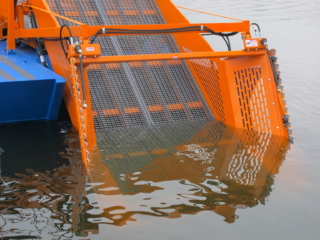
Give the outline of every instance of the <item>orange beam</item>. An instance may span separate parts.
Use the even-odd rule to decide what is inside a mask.
[[[233,23],[204,23],[190,24],[186,23],[168,24],[146,25],[134,25],[102,26],[86,26],[87,34],[91,36],[95,35],[97,31],[103,28],[110,29],[119,29],[142,30],[160,30],[186,27],[205,26],[218,33],[223,32],[246,32],[250,31],[250,24],[246,22],[237,22]],[[54,27],[52,28],[26,29],[16,29],[16,38],[26,38],[49,37],[59,37],[60,31],[60,27]],[[83,36],[83,26],[72,26],[70,28],[74,37],[79,37]],[[112,33],[110,34],[102,34],[99,36],[130,35],[137,35],[135,34],[116,34]],[[198,30],[197,33],[203,33],[205,32]],[[154,33],[150,33],[151,35],[156,34]],[[173,33],[176,34],[181,34],[179,33]],[[184,31],[180,33],[185,33]]]
[[[203,52],[181,53],[159,54],[139,55],[135,55],[113,56],[107,56],[84,58],[83,61],[84,64],[88,64],[117,63],[123,62],[142,61],[168,60],[186,59],[207,58],[229,58],[249,56],[256,56],[265,54],[267,52],[264,50],[253,50],[249,51],[232,51],[210,52]],[[79,59],[77,59],[77,63],[79,63]]]
[[[16,49],[15,42],[15,30],[14,32],[15,24],[15,15],[14,0],[8,0],[8,10],[7,8],[8,13],[8,17],[7,21],[8,25],[7,47],[7,53],[10,54],[15,54],[15,47]]]

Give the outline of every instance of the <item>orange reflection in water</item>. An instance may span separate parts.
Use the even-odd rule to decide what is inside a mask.
[[[264,204],[271,191],[271,187],[274,182],[274,175],[276,174],[288,148],[286,139],[275,136],[234,129],[227,129],[215,121],[204,121],[195,123],[173,124],[141,129],[137,128],[109,131],[98,134],[100,151],[94,158],[92,165],[103,162],[110,173],[103,175],[104,168],[92,167],[90,171],[94,182],[100,182],[102,185],[90,192],[89,202],[94,201],[98,202],[96,209],[91,211],[92,216],[99,215],[101,222],[119,225],[125,224],[129,220],[133,220],[135,214],[141,214],[173,218],[177,218],[185,214],[195,214],[201,211],[212,211],[224,217],[226,222],[231,223],[237,218],[236,209],[255,206],[260,203]],[[112,201],[107,200],[114,197],[115,193],[108,193],[106,185],[121,192],[117,199],[123,201],[118,206]],[[107,180],[112,175],[113,183]],[[120,135],[120,139],[112,137]]]
[[[91,157],[91,161],[87,167],[82,164],[77,143],[73,137],[65,138],[69,147],[64,156],[70,160],[70,165],[42,173],[34,172],[30,170],[14,179],[4,178],[1,187],[0,212],[2,217],[0,223],[2,236],[36,236],[47,237],[58,236],[62,237],[87,236],[89,232],[99,234],[99,224],[124,225],[136,220],[135,215],[144,215],[168,218],[179,218],[186,214],[193,215],[203,211],[210,211],[222,216],[227,223],[234,223],[238,217],[236,212],[237,208],[246,208],[265,203],[271,192],[275,177],[288,149],[287,140],[275,136],[224,127],[214,120],[161,125],[150,127],[138,127],[97,132],[99,148]]]

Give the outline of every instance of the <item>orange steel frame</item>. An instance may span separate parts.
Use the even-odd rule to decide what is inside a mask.
[[[143,61],[176,60],[185,59],[200,89],[212,112],[217,119],[227,126],[244,129],[248,128],[244,123],[244,119],[251,116],[253,124],[263,128],[249,110],[239,107],[246,102],[241,103],[239,88],[235,80],[236,75],[258,66],[262,71],[259,79],[264,80],[263,92],[255,86],[251,94],[246,91],[242,93],[243,99],[250,98],[254,98],[254,94],[258,92],[267,96],[265,103],[268,108],[267,118],[270,123],[268,131],[261,131],[288,138],[288,134],[282,118],[286,114],[281,95],[277,88],[274,77],[266,46],[260,43],[262,39],[256,39],[260,44],[253,48],[245,46],[242,51],[226,51],[218,52],[214,51],[201,35],[201,31],[196,32],[172,33],[182,53],[166,54],[119,56],[89,56],[83,59],[83,63],[86,68],[90,64]],[[60,27],[55,17],[62,18],[79,25],[70,28],[74,37],[78,37],[85,42],[101,28],[116,29],[168,29],[203,25],[217,32],[240,32],[244,41],[252,39],[250,33],[250,22],[236,19],[240,22],[224,23],[209,23],[191,24],[170,0],[155,0],[167,24],[151,25],[90,26],[67,18],[51,12],[45,0],[29,0],[21,5],[14,7],[14,0],[0,0],[0,18],[3,23],[0,28],[8,27],[7,42],[8,53],[14,52],[16,38],[34,38],[38,37],[53,38],[59,37]],[[81,86],[79,66],[79,58],[73,56],[67,62],[59,42],[45,41],[46,48],[55,72],[67,78],[67,83],[64,94],[64,98],[73,124],[79,132],[84,160],[88,159],[88,153],[96,144],[96,140],[90,100],[87,102],[88,108],[83,107],[83,96],[82,89],[85,89],[87,98],[90,99],[90,94],[87,75],[85,70],[85,88]],[[207,59],[211,64],[216,66],[219,77],[218,83],[220,87],[224,113],[222,118],[217,111],[215,103],[211,99],[215,93],[204,83],[204,78],[197,69],[201,64],[193,59]],[[39,29],[24,29],[24,18],[30,11],[34,12],[38,23]],[[203,66],[210,72],[213,67]],[[68,36],[67,31],[63,31],[63,36]],[[265,111],[259,104],[258,110]],[[64,69],[67,63],[70,69]],[[112,34],[103,34],[107,36]],[[69,56],[73,54],[69,52]]]

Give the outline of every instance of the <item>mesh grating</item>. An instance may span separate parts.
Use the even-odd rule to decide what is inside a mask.
[[[194,69],[204,88],[206,92],[209,97],[210,101],[214,108],[217,118],[224,124],[226,120],[225,116],[223,103],[221,90],[220,86],[220,82],[218,68],[215,62],[208,59],[191,59],[190,62]],[[183,48],[185,52],[192,52],[192,51],[184,47]]]
[[[216,114],[220,121],[224,123],[226,120],[225,116],[225,112],[223,104],[222,95],[220,86],[219,73],[215,64],[213,64],[210,60],[206,59],[192,59],[191,62],[196,71],[198,76],[201,80],[202,83],[205,88],[206,92],[207,92],[211,102],[213,104]]]
[[[94,121],[96,129],[112,128],[141,125],[212,118],[211,113],[206,104],[185,61],[159,61],[155,62],[143,62],[101,65],[92,65],[87,70],[91,94],[92,107],[94,112]],[[150,24],[161,24],[165,22],[158,8],[153,0],[141,0],[137,1],[129,0],[47,0],[51,10],[72,19],[92,25],[127,25]],[[163,35],[143,35],[99,37],[95,41],[100,44],[103,56],[169,53],[180,52],[172,35],[165,34]],[[63,20],[58,19],[60,24],[75,25]]]
[[[172,44],[170,44],[170,35],[133,35],[131,36],[117,36],[116,38],[120,46],[123,55],[132,55],[147,54],[170,53],[178,52],[178,49]]]
[[[156,24],[165,23],[158,9],[153,1],[145,0],[134,1],[130,0],[111,0],[107,1],[105,0],[101,0],[101,4],[109,20],[111,25],[125,25],[148,24]]]
[[[104,25],[103,18],[98,14],[98,9],[95,3],[95,0],[47,0],[48,5],[49,5],[51,10],[54,12],[74,20],[85,23],[89,25]],[[71,22],[58,18],[57,19],[61,25],[65,24],[71,26],[77,25]]]
[[[102,38],[98,38],[95,43],[96,43],[100,44],[101,50],[101,54],[105,56],[113,56],[117,55],[115,48],[113,46],[112,39],[109,37],[106,37]]]

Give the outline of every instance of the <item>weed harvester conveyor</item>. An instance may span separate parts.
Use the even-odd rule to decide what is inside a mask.
[[[293,140],[289,118],[275,52],[267,49],[266,38],[253,38],[250,34],[250,22],[241,20],[227,23],[213,23],[191,24],[170,0],[29,0],[25,2],[10,0],[1,0],[0,16],[2,23],[2,37],[7,37],[7,54],[15,54],[16,42],[21,42],[37,48],[43,66],[48,65],[43,55],[47,52],[54,71],[66,79],[64,97],[73,125],[78,129],[81,142],[81,148],[84,161],[88,160],[90,151],[97,145],[97,139],[106,129],[163,124],[184,121],[196,121],[214,118],[230,129],[243,129],[256,131],[268,135],[274,135]],[[223,37],[230,48],[228,37],[238,34],[242,36],[244,49],[240,51],[214,51],[201,34],[208,33]]]

